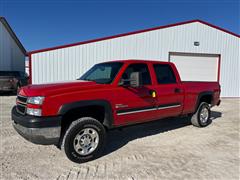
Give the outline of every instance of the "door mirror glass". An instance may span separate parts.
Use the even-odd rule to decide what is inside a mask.
[[[140,87],[140,73],[138,72],[132,72],[130,75],[130,86],[132,87],[136,87],[134,88],[139,87]]]
[[[139,87],[140,87],[140,73],[138,72],[132,72],[130,75],[130,79],[121,79],[119,83],[119,86],[124,86],[129,87],[129,86],[134,88]]]
[[[119,85],[122,86],[138,87],[146,85],[150,85],[151,83],[151,79],[147,64],[143,63],[137,63],[135,64],[131,64],[127,67],[125,71],[122,75],[122,77],[120,81],[119,80]]]

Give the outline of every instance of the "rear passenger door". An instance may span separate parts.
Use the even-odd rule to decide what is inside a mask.
[[[182,113],[184,96],[184,92],[180,82],[177,82],[177,79],[172,68],[169,64],[153,64],[153,67],[156,78],[157,83],[154,87],[155,90],[157,95],[157,108],[156,115],[160,118],[175,116],[177,116],[181,114]]]

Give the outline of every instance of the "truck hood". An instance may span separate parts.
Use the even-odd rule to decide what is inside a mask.
[[[33,85],[29,85],[22,88],[21,89],[19,93],[20,95],[27,96],[40,96],[57,95],[66,93],[71,92],[85,90],[93,88],[95,88],[95,86],[101,86],[101,84],[98,84],[94,82],[90,81],[75,80],[75,81],[60,82],[54,83],[43,84]]]

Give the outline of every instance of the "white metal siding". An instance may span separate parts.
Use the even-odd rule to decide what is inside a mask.
[[[70,47],[32,54],[32,83],[36,84],[57,81],[68,80],[72,80],[77,78],[93,65],[98,62],[120,59],[143,59],[167,61],[169,57],[169,52],[181,52],[196,53],[217,54],[221,54],[221,67],[220,82],[222,89],[222,96],[235,96],[239,97],[239,56],[240,40],[236,37],[198,22],[161,29],[117,38]],[[194,46],[194,41],[199,41],[201,46]]]
[[[218,78],[218,65],[219,57],[203,56],[197,55],[199,56],[191,55],[179,55],[175,54],[177,55],[170,55],[170,61],[174,63],[176,66],[181,76],[181,80],[184,81],[204,81],[217,82]]]
[[[5,28],[3,24],[0,21],[0,70],[3,71],[12,70],[21,71],[25,71],[25,56],[14,40]]]

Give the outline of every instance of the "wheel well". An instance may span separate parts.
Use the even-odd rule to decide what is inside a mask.
[[[209,104],[213,103],[212,102],[212,95],[210,94],[206,94],[208,95],[204,95],[200,98],[199,103],[200,105],[201,102],[205,102]]]
[[[202,94],[204,93],[200,94],[195,105],[196,105],[195,108],[195,110],[193,114],[197,112],[195,111],[197,111],[199,106],[202,102],[207,102],[205,103],[211,104],[212,102],[213,97],[211,93],[208,93],[204,94],[206,93]]]
[[[71,123],[79,118],[84,117],[90,117],[94,118],[100,122],[103,123],[105,118],[105,110],[103,106],[95,105],[90,105],[92,106],[88,106],[76,108],[70,110],[66,113],[63,116],[61,124],[62,132],[63,133],[64,133]]]

